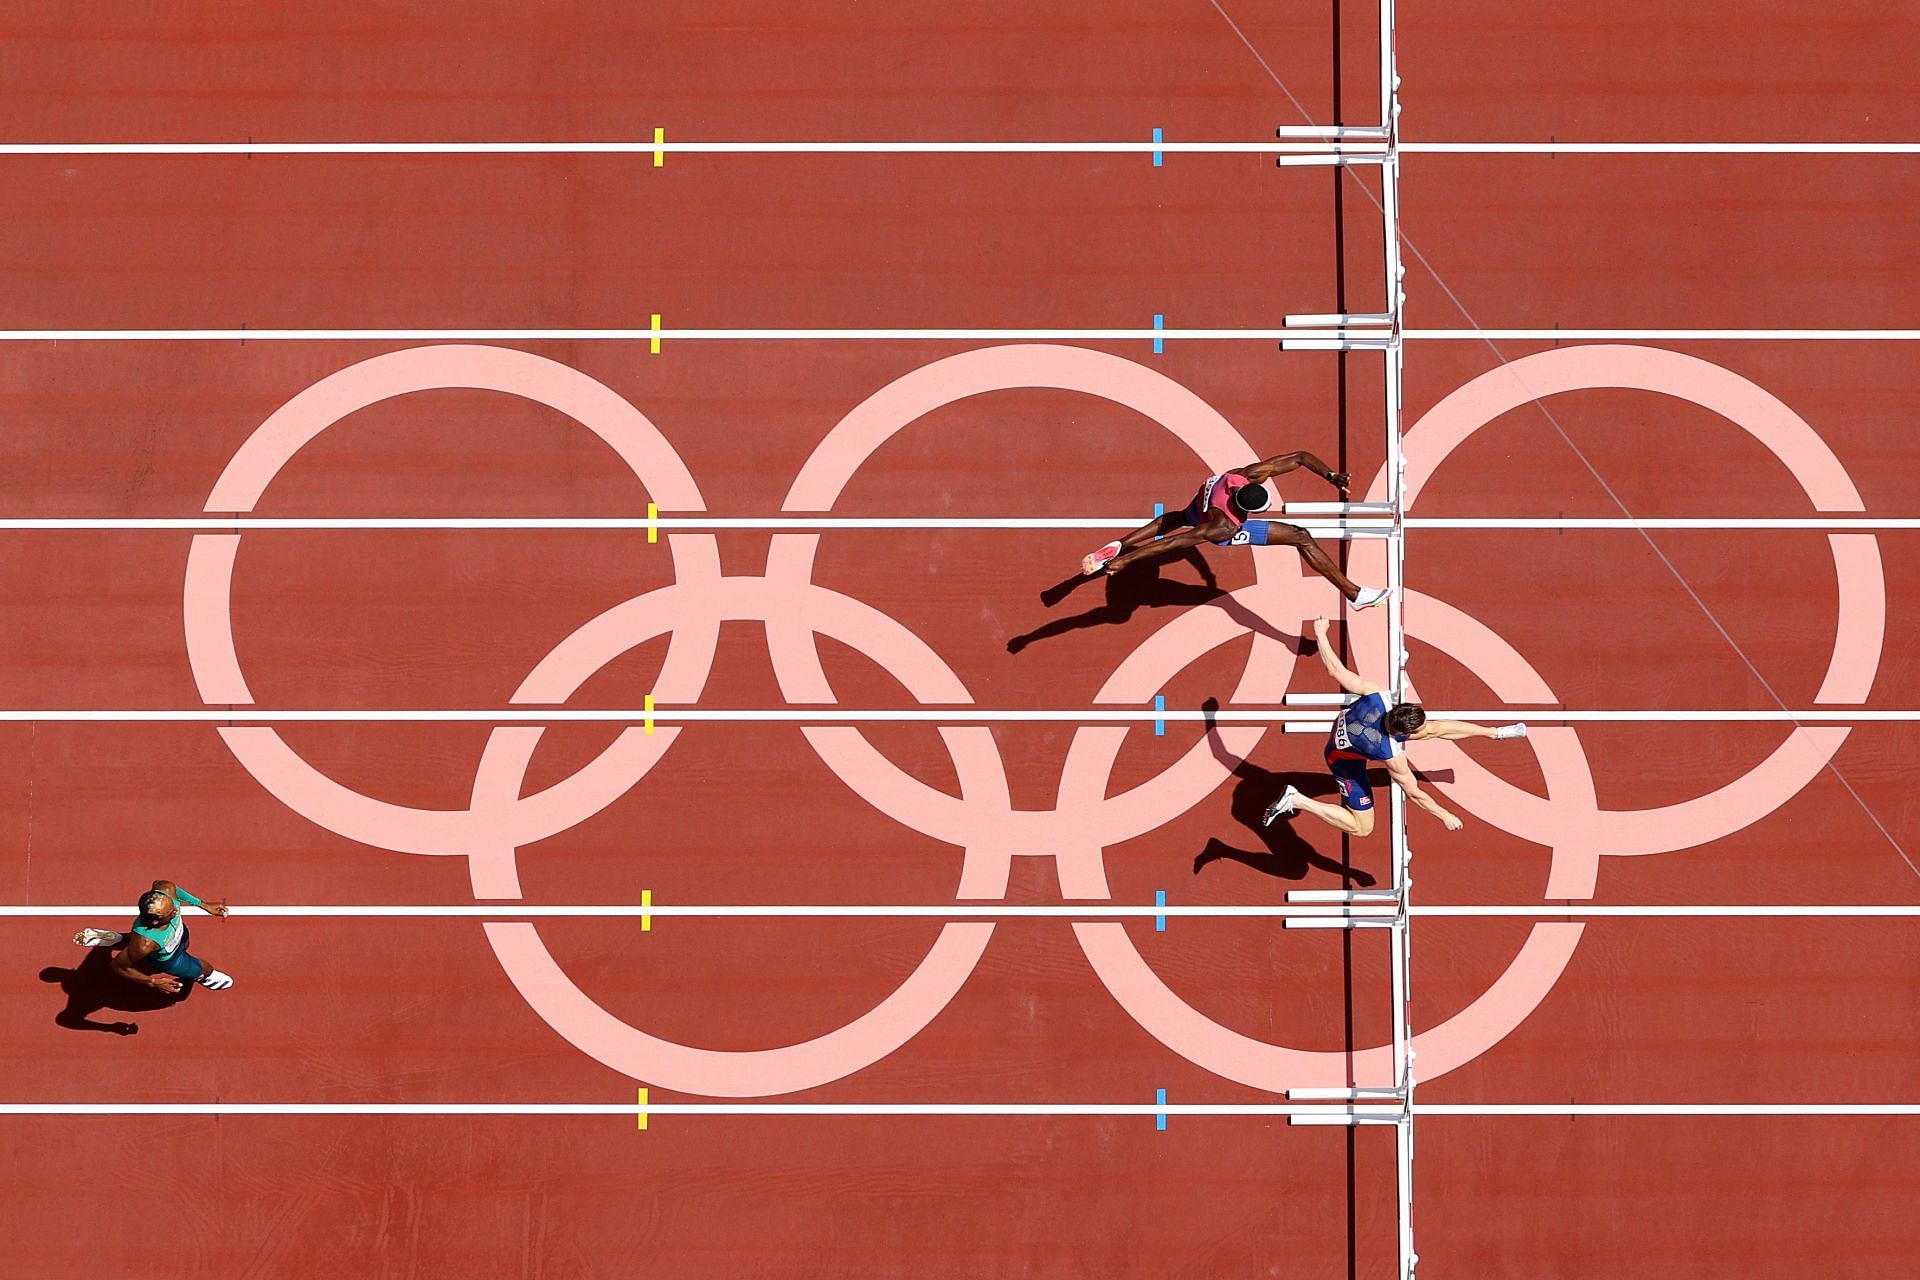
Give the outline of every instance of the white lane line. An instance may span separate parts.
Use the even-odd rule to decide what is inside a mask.
[[[685,154],[747,155],[914,154],[1335,154],[1368,155],[1386,151],[1383,139],[1358,136],[1341,139],[1322,139],[1209,141],[1143,138],[1139,140],[801,141],[731,141],[666,139],[662,141],[470,141],[360,142],[0,143],[0,156],[237,156],[288,155],[622,155],[643,156]]]
[[[1920,329],[1722,329],[1700,328],[1625,329],[1526,328],[1522,329],[1428,329],[1406,329],[1401,336],[1410,341],[1759,341],[1920,341]]]
[[[888,1103],[817,1104],[803,1103],[602,1103],[88,1103],[0,1103],[0,1116],[319,1116],[342,1117],[465,1116],[607,1116],[632,1118],[643,1111],[650,1117],[687,1116],[927,1116],[1026,1117],[1285,1116],[1340,1117],[1382,1114],[1379,1105],[1248,1104]],[[1412,1114],[1451,1117],[1920,1117],[1920,1104],[1415,1104]]]
[[[385,341],[396,342],[476,341],[994,341],[1286,341],[1296,350],[1377,350],[1388,340],[1375,331],[1320,331],[1280,328],[1212,328],[1180,329],[1102,328],[1068,329],[1016,328],[972,329],[934,328],[755,328],[661,329],[619,328],[344,328],[22,329],[0,330],[0,342],[249,342]],[[1485,330],[1428,328],[1403,330],[1405,341],[1515,340],[1522,341],[1920,341],[1920,329],[1857,328],[1839,329],[1612,329],[1538,328]]]
[[[1357,136],[1340,140],[1001,140],[867,140],[833,141],[716,140],[610,141],[210,142],[0,143],[0,156],[537,155],[652,155],[1013,154],[1374,154],[1386,149],[1380,139]],[[1399,155],[1805,155],[1860,156],[1920,155],[1920,142],[1768,141],[1399,141]]]
[[[1426,142],[1401,140],[1399,154],[1586,155],[1603,154],[1680,155],[1920,155],[1920,142],[1709,142],[1600,141],[1590,142],[1525,142],[1503,141],[1463,142]]]
[[[1107,530],[1136,528],[1139,516],[1104,518],[914,518],[810,516],[753,517],[662,516],[658,517],[307,517],[200,516],[172,518],[0,517],[0,532],[63,531],[144,531],[223,532],[413,530],[597,530],[601,531],[800,530]],[[1405,517],[1402,527],[1441,530],[1909,530],[1920,529],[1920,518],[1870,517],[1837,514],[1807,517],[1582,518],[1578,517]],[[1290,520],[1317,535],[1392,529],[1391,518],[1355,514],[1330,522],[1323,516]]]
[[[1264,329],[1042,328],[721,328],[693,329],[609,328],[447,328],[318,328],[32,329],[0,330],[0,342],[151,342],[464,341],[1043,341],[1275,341],[1319,337],[1333,342],[1341,333],[1279,328]],[[1380,345],[1387,340],[1377,333],[1352,334],[1352,343]]]
[[[1392,902],[1318,906],[1267,904],[1146,905],[1099,902],[1040,906],[958,902],[947,904],[724,904],[653,905],[611,904],[551,905],[495,902],[462,904],[292,904],[232,906],[231,917],[359,919],[413,918],[496,919],[573,918],[896,918],[973,919],[1194,917],[1199,918],[1338,918],[1349,911],[1357,915],[1393,914]],[[1799,919],[1803,918],[1896,919],[1920,918],[1920,904],[1679,904],[1609,905],[1544,903],[1527,905],[1417,904],[1408,907],[1410,916],[1440,918],[1594,918]],[[43,905],[0,904],[0,918],[59,919],[113,917],[129,914],[128,903],[109,905]]]
[[[1774,518],[1639,518],[1489,518],[1405,517],[1404,526],[1438,530],[1512,529],[1517,530],[1639,530],[1643,529],[1756,530],[1896,530],[1920,528],[1920,518],[1884,518],[1837,516]]]
[[[126,518],[0,518],[0,531],[117,531],[121,530],[235,532],[287,530],[549,530],[568,529],[613,531],[676,530],[964,530],[1133,529],[1142,523],[1141,515],[1116,518],[989,518],[729,517],[492,518],[488,517],[415,518],[258,518],[254,517]],[[1293,522],[1314,532],[1336,537],[1343,532],[1389,532],[1391,521],[1377,517],[1315,518]]]
[[[1275,708],[1203,710],[1140,708],[1030,709],[934,708],[852,709],[838,707],[705,709],[657,707],[653,710],[548,708],[454,709],[264,709],[250,707],[186,709],[0,709],[0,722],[356,723],[361,722],[450,722],[515,724],[576,722],[657,723],[928,723],[947,724],[1053,722],[1084,723],[1186,721],[1331,724],[1332,712]],[[1430,711],[1436,717],[1476,720],[1524,718],[1535,725],[1616,722],[1772,722],[1859,723],[1920,721],[1920,710],[1844,709],[1770,710],[1641,709],[1581,710],[1510,708]]]

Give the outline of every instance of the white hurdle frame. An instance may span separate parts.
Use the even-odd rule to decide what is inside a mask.
[[[1404,610],[1405,564],[1405,507],[1402,399],[1405,271],[1399,244],[1399,153],[1400,79],[1397,68],[1395,0],[1379,0],[1379,108],[1388,143],[1380,171],[1386,289],[1391,334],[1384,356],[1384,402],[1387,436],[1387,491],[1394,529],[1388,542],[1387,601],[1389,687],[1396,701],[1404,694],[1407,655]],[[1413,1213],[1415,1140],[1414,1117],[1415,1074],[1411,1016],[1411,853],[1407,837],[1407,804],[1398,787],[1391,787],[1389,801],[1392,885],[1397,890],[1398,910],[1389,932],[1393,1041],[1393,1086],[1399,1093],[1400,1110],[1395,1124],[1397,1255],[1399,1280],[1414,1280],[1417,1265]]]
[[[1282,343],[1282,350],[1379,349],[1383,356],[1383,403],[1386,433],[1384,510],[1369,504],[1328,505],[1314,510],[1352,515],[1359,505],[1388,520],[1385,681],[1395,701],[1404,696],[1407,653],[1404,611],[1405,567],[1405,458],[1403,448],[1404,274],[1399,238],[1399,81],[1395,38],[1395,0],[1379,0],[1379,126],[1368,134],[1385,142],[1378,160],[1381,180],[1379,204],[1383,222],[1385,311],[1380,314],[1288,316],[1289,327],[1340,328],[1342,340],[1302,339]],[[1292,1090],[1289,1101],[1345,1103],[1322,1114],[1290,1116],[1291,1124],[1348,1125],[1391,1125],[1395,1132],[1397,1273],[1401,1280],[1414,1280],[1418,1257],[1413,1236],[1415,1055],[1411,1017],[1411,878],[1406,799],[1397,787],[1387,788],[1391,878],[1387,889],[1292,892],[1288,903],[1338,904],[1343,918],[1288,918],[1286,928],[1387,928],[1392,1010],[1391,1081],[1355,1082],[1354,1088]],[[1288,706],[1308,706],[1307,697],[1288,696]],[[1315,726],[1289,723],[1286,730],[1311,731]],[[1329,698],[1323,705],[1338,706],[1341,699]]]

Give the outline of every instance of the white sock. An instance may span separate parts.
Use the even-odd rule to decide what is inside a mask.
[[[1526,738],[1528,734],[1528,726],[1524,723],[1516,723],[1498,728],[1493,735],[1498,739]]]

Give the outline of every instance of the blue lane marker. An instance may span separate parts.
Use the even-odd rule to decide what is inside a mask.
[[[1152,162],[1154,167],[1163,167],[1163,153],[1156,149],[1152,154]],[[1162,128],[1157,127],[1152,130],[1152,141],[1158,145],[1164,141]]]
[[[1156,1130],[1164,1132],[1167,1127],[1167,1115],[1162,1111],[1156,1115]],[[1167,1090],[1162,1088],[1156,1090],[1156,1106],[1163,1107],[1167,1105]]]
[[[1156,712],[1165,712],[1165,695],[1155,695],[1154,708]],[[1165,736],[1165,719],[1156,719],[1154,723],[1156,736]]]
[[[1155,907],[1166,907],[1167,895],[1165,890],[1156,890],[1155,897]],[[1156,932],[1164,932],[1166,928],[1166,915],[1156,915],[1155,920],[1155,926]]]
[[[1164,503],[1156,502],[1154,505],[1153,514],[1156,519],[1161,518],[1165,512],[1165,507]]]
[[[1153,354],[1164,354],[1164,337],[1156,336],[1153,340]],[[1164,330],[1164,315],[1156,313],[1153,317],[1153,328],[1157,331]]]

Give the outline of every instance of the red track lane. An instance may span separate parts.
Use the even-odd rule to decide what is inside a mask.
[[[0,33],[23,52],[8,74],[17,105],[8,132],[33,141],[216,140],[650,140],[657,125],[673,139],[828,140],[1146,140],[1156,124],[1172,139],[1269,138],[1272,125],[1295,123],[1288,101],[1233,29],[1236,25],[1299,100],[1331,119],[1335,48],[1342,50],[1342,90],[1354,119],[1377,107],[1377,5],[1363,0],[1276,9],[1232,4],[1178,8],[1137,0],[1088,8],[1061,0],[1043,0],[1016,13],[980,0],[928,10],[841,0],[809,7],[803,18],[770,0],[678,0],[632,14],[577,0],[532,11],[509,0],[416,6],[401,14],[375,0],[348,0],[322,9],[189,4],[97,22],[48,2],[15,6]]]
[[[1129,327],[1273,327],[1286,312],[1374,308],[1381,291],[1378,219],[1356,180],[1245,156],[711,157],[676,153],[658,170],[644,157],[6,158],[0,327],[645,327]],[[302,1118],[0,1120],[11,1265],[38,1277],[141,1251],[146,1224],[105,1192],[93,1151],[164,1150],[185,1236],[221,1243],[149,1265],[156,1275],[1168,1276],[1393,1274],[1392,1140],[1259,1119],[750,1119]],[[1375,6],[1036,6],[660,6],[188,8],[91,18],[36,3],[0,18],[10,141],[700,139],[1267,139],[1274,124],[1372,118]],[[234,991],[142,1008],[65,941],[80,919],[11,919],[1,928],[0,1049],[16,1101],[628,1102],[637,1080],[567,1043],[513,988],[474,921],[239,919],[195,922],[194,950],[240,977]],[[1890,327],[1913,324],[1912,166],[1857,159],[1406,157],[1402,197],[1414,327]],[[1909,1275],[1916,1265],[1910,1120],[1474,1118],[1420,1120],[1417,1217],[1423,1276]],[[1423,1051],[1427,1102],[1916,1102],[1917,947],[1910,920],[1591,921],[1549,992],[1496,1043],[1449,1072]],[[1412,677],[1432,705],[1494,706],[1490,673],[1442,650],[1452,608],[1512,646],[1565,708],[1816,707],[1843,599],[1825,532],[1414,530],[1407,555]],[[1409,139],[1912,140],[1913,20],[1870,5],[1528,10],[1472,2],[1402,15]],[[670,581],[678,532],[248,532],[233,583],[234,646],[256,702],[265,707],[500,707],[553,645],[604,609]],[[243,903],[471,902],[466,859],[393,853],[335,835],[267,795],[208,724],[0,725],[0,887],[9,903],[123,903],[156,873]],[[516,857],[529,903],[938,903],[957,895],[961,850],[876,811],[790,725],[697,724],[623,797]],[[0,364],[0,516],[151,519],[200,515],[228,458],[293,395],[390,344],[6,344]],[[1674,853],[1598,857],[1588,900],[1564,849],[1513,833],[1514,797],[1454,835],[1413,817],[1419,901],[1436,903],[1912,903],[1920,819],[1901,772],[1920,732],[1909,722],[1855,726],[1824,769]],[[985,708],[1087,707],[1140,642],[1226,604],[1182,564],[1151,586],[1086,585],[1049,609],[1037,599],[1099,534],[855,530],[820,535],[813,581],[898,618]],[[1163,1045],[1115,1002],[1064,920],[999,923],[975,972],[924,1030],[868,1068],[792,1095],[806,1101],[1252,1102],[1272,1099]],[[713,1049],[762,1049],[819,1035],[876,1006],[935,944],[935,921],[718,921],[550,920],[539,933],[579,988],[636,1028]],[[1683,398],[1612,387],[1520,405],[1468,437],[1421,488],[1414,516],[1808,516],[1825,511],[1754,438]],[[363,408],[300,451],[255,509],[263,516],[640,516],[656,494],[578,423],[507,395],[437,389]],[[1141,414],[1088,396],[1027,388],[947,404],[891,438],[853,475],[832,515],[1127,518],[1183,501],[1204,467]],[[593,377],[650,417],[720,516],[777,516],[814,448],[864,399],[957,345],[514,343]],[[181,619],[188,533],[0,533],[0,706],[198,708]],[[1385,833],[1347,847],[1306,821],[1261,832],[1258,811],[1288,779],[1325,791],[1316,738],[1269,731],[1248,750],[1213,741],[1212,790],[1101,857],[1114,901],[1250,904],[1388,871]],[[1175,996],[1245,1038],[1339,1053],[1388,1036],[1386,939],[1182,917],[1124,932]],[[1663,343],[1764,389],[1813,428],[1874,517],[1915,516],[1911,356],[1904,344]],[[1378,361],[1180,342],[1101,347],[1189,388],[1261,450],[1308,446],[1369,481],[1382,464]],[[1577,735],[1602,810],[1681,805],[1728,786],[1791,738],[1788,725],[1583,725]],[[339,782],[396,804],[467,805],[484,725],[292,727],[286,740]],[[1474,1004],[1522,949],[1529,921],[1424,919],[1413,928],[1415,1026],[1426,1033]],[[1876,679],[1836,705],[1905,710],[1916,643],[1913,532],[1877,535],[1887,606]],[[786,706],[760,622],[726,623],[699,706]],[[1465,384],[1558,343],[1411,345],[1409,422]],[[992,729],[1016,809],[1053,807],[1075,728],[1027,723]],[[1466,757],[1581,824],[1559,728],[1524,744],[1476,744]],[[821,665],[842,707],[916,706],[899,674],[829,639]],[[592,675],[567,706],[632,708],[655,687],[667,645],[652,639]],[[1147,783],[1202,742],[1199,724],[1127,732],[1105,794]],[[935,728],[881,725],[866,735],[906,773],[951,796],[962,775]],[[1251,642],[1233,638],[1158,685],[1176,709],[1232,696]],[[614,738],[611,725],[546,732],[522,791],[556,784]],[[1062,902],[1054,859],[1014,857],[1007,902]],[[761,574],[772,534],[713,534],[725,573]],[[1248,554],[1208,557],[1225,591],[1253,581]],[[1077,622],[1010,655],[1007,639],[1071,617]],[[1436,768],[1443,795],[1490,785]],[[1286,687],[1327,688],[1309,658]],[[1291,551],[1254,553],[1291,581]]]
[[[1913,13],[1862,0],[1807,6],[1794,0],[1759,0],[1734,7],[1672,5],[1656,0],[1631,0],[1601,12],[1579,0],[1550,0],[1521,9],[1485,0],[1441,6],[1411,6],[1398,14],[1398,56],[1407,105],[1402,122],[1409,138],[1424,141],[1911,141],[1920,127],[1920,107],[1905,90],[1916,36]]]
[[[1293,1264],[1317,1274],[1381,1274],[1392,1266],[1393,1202],[1365,1190],[1391,1184],[1391,1139],[1380,1132],[1359,1134],[1352,1195],[1339,1135],[1231,1120],[1195,1120],[1158,1134],[1149,1121],[822,1120],[802,1126],[737,1119],[655,1120],[645,1135],[618,1119],[430,1119],[8,1121],[6,1139],[15,1171],[9,1211],[35,1227],[17,1232],[12,1255],[29,1274],[55,1274],[78,1256],[130,1253],[140,1247],[142,1219],[121,1210],[78,1218],[67,1161],[36,1158],[89,1142],[105,1150],[164,1143],[184,1184],[205,1189],[171,1210],[176,1225],[215,1243],[160,1262],[156,1275],[229,1276],[237,1259],[257,1275],[309,1275],[318,1257],[379,1277],[488,1274],[814,1277],[828,1265],[846,1274],[1219,1276]],[[965,1194],[925,1194],[960,1179]]]
[[[1422,1204],[1423,1269],[1432,1260],[1443,1274],[1564,1274],[1674,1278],[1712,1274],[1814,1276],[1832,1273],[1889,1278],[1911,1274],[1912,1228],[1904,1207],[1920,1183],[1913,1147],[1883,1121],[1868,1119],[1495,1119],[1423,1119],[1420,1136],[1421,1168],[1436,1185]]]
[[[1402,233],[1425,257],[1409,269],[1407,323],[1412,327],[1467,328],[1449,288],[1476,324],[1490,328],[1900,328],[1914,325],[1909,262],[1920,238],[1906,212],[1920,192],[1913,166],[1870,156],[1587,156],[1579,157],[1411,156],[1402,186]]]

